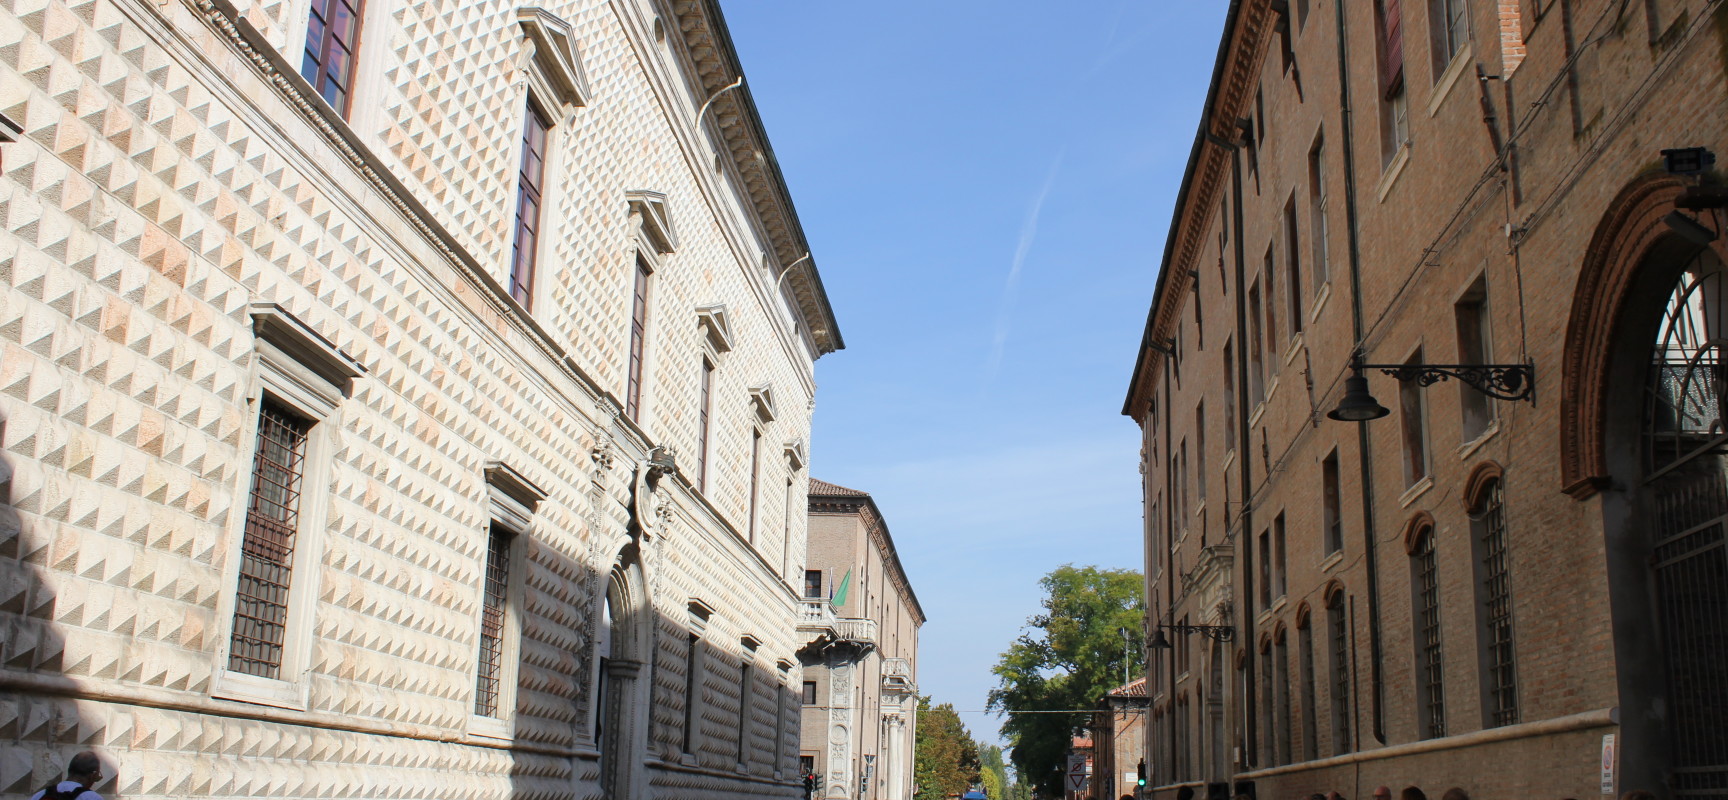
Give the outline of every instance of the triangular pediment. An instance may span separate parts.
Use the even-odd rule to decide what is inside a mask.
[[[518,21],[534,45],[534,61],[541,77],[560,103],[570,106],[586,106],[591,93],[570,23],[541,7],[523,7],[518,10]]]

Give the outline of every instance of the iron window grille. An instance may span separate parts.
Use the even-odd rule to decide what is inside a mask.
[[[642,258],[638,257],[633,289],[632,316],[630,335],[625,412],[633,421],[639,419],[648,304],[649,279],[651,272],[649,265]]]
[[[1334,754],[1343,754],[1351,751],[1349,639],[1342,592],[1333,597],[1327,613],[1332,643],[1332,690]]]
[[[475,709],[477,715],[489,717],[499,716],[504,640],[504,632],[509,563],[509,533],[495,525],[490,532],[486,559],[482,609]]]
[[[1418,664],[1421,689],[1420,701],[1423,705],[1422,734],[1423,738],[1438,738],[1446,736],[1442,648],[1435,536],[1431,528],[1419,534],[1416,550],[1412,555],[1417,593]]]
[[[274,679],[279,678],[283,657],[306,446],[312,424],[267,397],[261,407],[250,497],[245,526],[230,651],[229,670]]]
[[[1483,617],[1488,673],[1488,709],[1491,726],[1503,726],[1517,723],[1520,717],[1518,699],[1508,551],[1501,481],[1495,480],[1483,488],[1479,519],[1482,577]]]

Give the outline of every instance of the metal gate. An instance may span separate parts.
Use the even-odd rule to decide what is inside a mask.
[[[1728,300],[1722,266],[1711,258],[1697,260],[1683,273],[1669,299],[1652,355],[1644,412],[1646,492],[1656,611],[1665,659],[1672,723],[1672,790],[1677,797],[1728,799],[1728,546],[1728,436],[1724,429],[1724,347],[1728,345]]]

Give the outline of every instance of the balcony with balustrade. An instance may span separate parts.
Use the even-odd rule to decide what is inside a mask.
[[[820,599],[803,601],[797,630],[804,636],[806,648],[821,651],[836,647],[842,647],[857,650],[859,655],[874,650],[878,642],[878,622],[870,619],[837,617],[828,603]]]

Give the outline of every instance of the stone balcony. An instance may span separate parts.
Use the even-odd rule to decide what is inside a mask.
[[[912,665],[909,659],[904,658],[892,657],[883,660],[882,673],[882,688],[885,693],[917,694],[917,686],[913,679]]]
[[[878,639],[878,624],[875,620],[860,618],[842,618],[835,615],[827,602],[822,600],[804,600],[797,629],[803,635],[806,647],[824,650],[833,647],[845,647],[858,650],[860,654],[869,652],[876,647]]]

